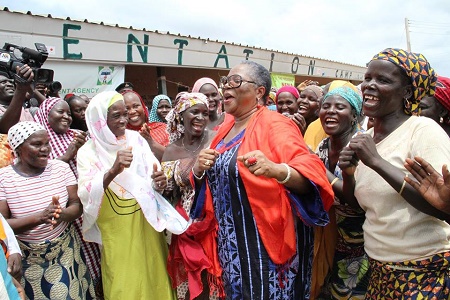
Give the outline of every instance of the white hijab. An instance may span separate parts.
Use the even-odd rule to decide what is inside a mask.
[[[102,92],[91,100],[86,111],[86,123],[92,139],[79,149],[77,156],[77,161],[79,177],[79,186],[78,193],[83,205],[83,229],[85,240],[101,243],[101,237],[99,229],[95,223],[98,216],[104,193],[103,184],[103,176],[113,165],[118,151],[132,146],[133,160],[129,168],[127,168],[110,183],[109,187],[119,198],[133,198],[137,200],[146,219],[152,227],[159,232],[166,229],[176,234],[181,234],[188,228],[189,222],[184,219],[166,199],[153,189],[151,175],[153,171],[153,164],[157,165],[159,170],[161,165],[149,148],[148,143],[142,138],[138,132],[126,130],[124,139],[117,139],[107,125],[106,121],[108,108],[117,101],[123,101],[123,96],[116,92]]]

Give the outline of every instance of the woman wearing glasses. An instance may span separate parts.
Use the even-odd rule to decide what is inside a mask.
[[[295,123],[280,114],[258,105],[258,100],[268,95],[271,86],[270,73],[262,66],[252,61],[244,61],[229,71],[229,76],[221,79],[225,111],[234,117],[223,123],[210,147],[201,151],[192,169],[196,190],[196,203],[191,211],[192,217],[201,219],[203,232],[195,237],[200,242],[211,264],[208,269],[210,288],[218,291],[220,296],[230,299],[309,299],[309,294],[313,238],[311,225],[324,225],[329,221],[326,212],[333,202],[333,192],[326,177],[324,166],[316,155],[310,154]]]

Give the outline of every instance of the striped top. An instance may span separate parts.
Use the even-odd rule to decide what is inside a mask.
[[[11,214],[11,218],[19,218],[26,217],[41,212],[51,203],[53,195],[60,195],[59,201],[61,208],[65,208],[67,204],[68,198],[67,186],[76,185],[77,183],[74,174],[72,173],[68,164],[59,160],[49,160],[47,166],[42,174],[30,177],[24,176],[18,173],[10,166],[0,169],[0,201],[7,201]],[[56,238],[61,234],[68,225],[66,222],[62,222],[53,230],[51,224],[42,224],[37,226],[16,236],[19,240],[31,243],[39,243]]]

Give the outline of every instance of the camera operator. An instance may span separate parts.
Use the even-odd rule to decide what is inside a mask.
[[[34,121],[33,116],[29,109],[24,109],[23,105],[27,97],[27,93],[32,94],[34,93],[32,83],[34,76],[32,69],[27,64],[16,68],[16,73],[14,80],[8,77],[8,75],[4,73],[0,73],[0,133],[7,134],[10,127],[11,127],[20,121]]]

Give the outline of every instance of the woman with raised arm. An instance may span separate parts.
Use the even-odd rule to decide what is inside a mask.
[[[83,232],[85,240],[102,244],[102,277],[105,299],[174,299],[174,295],[166,269],[167,245],[162,231],[166,229],[178,234],[184,232],[189,225],[159,193],[166,187],[167,181],[162,171],[158,171],[159,163],[146,142],[138,132],[126,129],[128,121],[128,112],[122,95],[115,92],[102,92],[92,99],[86,112],[86,119],[91,138],[78,152],[77,160],[79,176],[79,195],[83,205]]]

